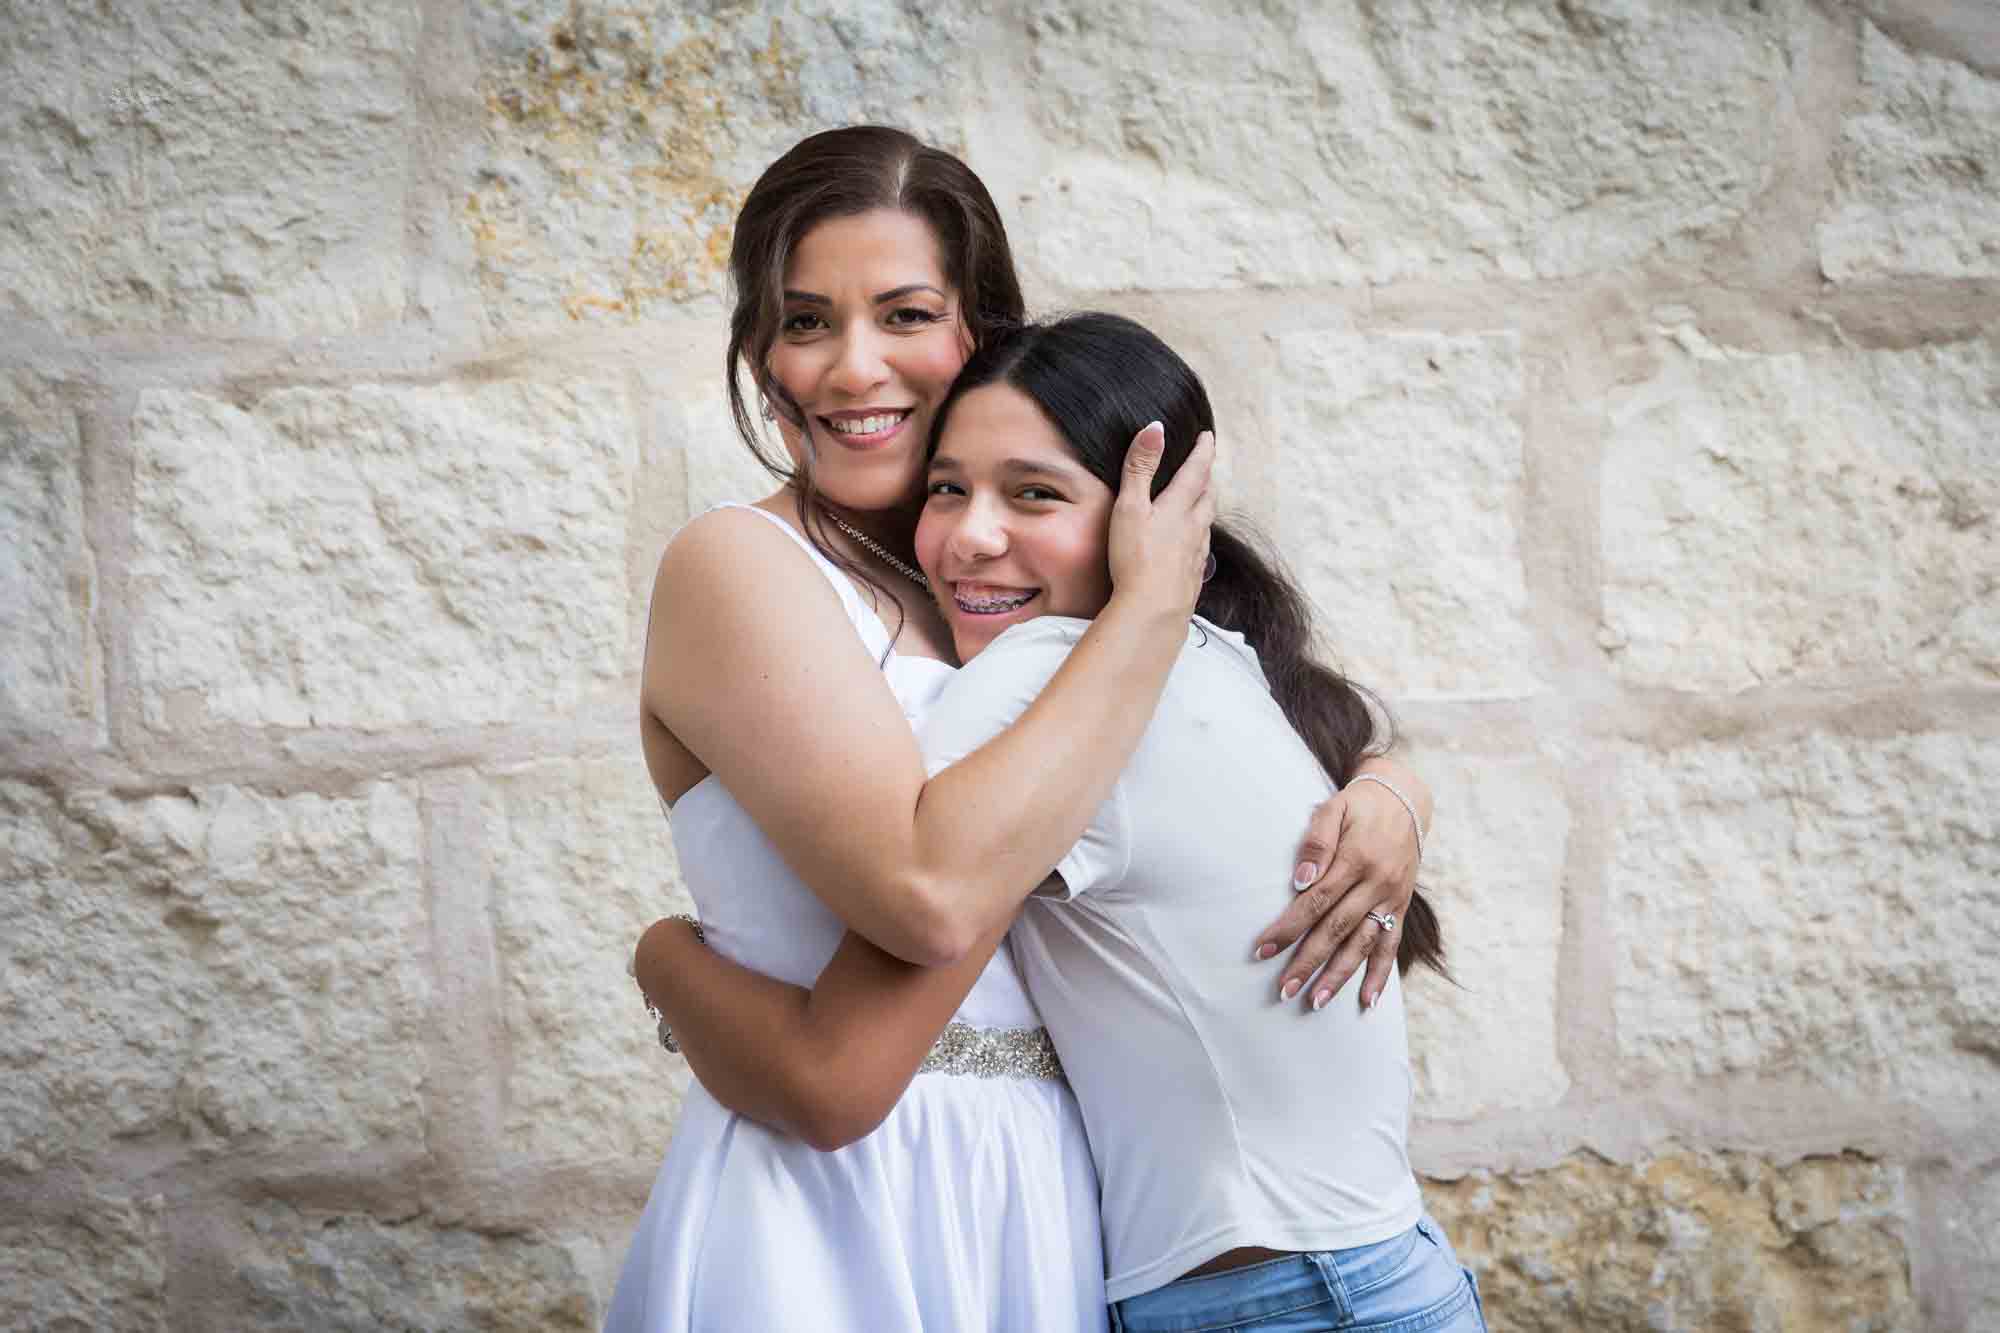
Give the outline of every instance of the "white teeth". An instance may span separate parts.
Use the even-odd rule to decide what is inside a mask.
[[[889,414],[874,415],[856,419],[829,419],[828,424],[835,432],[853,435],[873,434],[888,429],[902,420],[908,413],[893,413]]]

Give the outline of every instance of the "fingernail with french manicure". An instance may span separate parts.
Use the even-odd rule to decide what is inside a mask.
[[[1362,1006],[1364,1010],[1371,1009],[1379,996],[1375,993],[1370,993],[1364,993],[1362,1000]]]
[[[1312,862],[1302,862],[1296,867],[1292,887],[1295,892],[1300,892],[1309,887],[1319,878],[1319,868]]]
[[[1332,997],[1333,992],[1329,990],[1321,990],[1314,995],[1312,1002],[1313,1011],[1319,1011],[1329,1002]]]
[[[1281,999],[1288,1000],[1294,998],[1301,988],[1303,983],[1299,979],[1295,978],[1286,982],[1281,990]]]
[[[1265,961],[1276,955],[1277,949],[1277,944],[1267,942],[1258,946],[1255,951],[1254,956],[1257,961]]]

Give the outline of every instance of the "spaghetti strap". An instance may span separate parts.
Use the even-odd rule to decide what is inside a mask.
[[[723,502],[712,506],[708,512],[718,509],[740,509],[754,514],[774,525],[799,546],[831,583],[843,607],[870,654],[879,661],[885,660],[893,646],[886,626],[878,613],[870,607],[848,577],[797,530],[776,515],[752,505],[735,502]]]

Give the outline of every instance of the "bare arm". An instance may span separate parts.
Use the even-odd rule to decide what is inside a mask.
[[[963,959],[946,967],[924,968],[896,959],[850,930],[811,990],[793,986],[731,962],[699,943],[685,923],[670,919],[656,923],[641,939],[634,965],[641,988],[669,1022],[694,1074],[722,1105],[825,1151],[837,1150],[873,1131],[902,1096],[923,1060],[1005,936],[1007,922],[985,932]]]
[[[790,864],[849,926],[898,957],[931,966],[956,963],[1005,922],[1079,836],[1139,741],[1181,644],[1198,588],[1212,506],[1207,484],[1214,444],[1206,438],[1157,500],[1147,498],[1158,461],[1157,432],[1148,430],[1155,447],[1130,450],[1111,529],[1114,597],[1019,723],[929,780],[913,735],[829,588],[806,593],[805,555],[761,521],[725,511],[691,525],[662,558],[641,693],[643,709],[720,778]]]

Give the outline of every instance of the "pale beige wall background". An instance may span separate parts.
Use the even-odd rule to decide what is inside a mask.
[[[57,1329],[590,1328],[673,1123],[685,1070],[656,1049],[623,965],[638,928],[680,902],[666,828],[644,782],[631,721],[645,590],[663,540],[697,507],[756,486],[721,413],[721,260],[734,210],[758,168],[809,128],[879,117],[963,151],[995,190],[1038,308],[1109,306],[1147,319],[1201,367],[1220,400],[1232,498],[1286,543],[1350,669],[1394,698],[1439,808],[1431,866],[1466,987],[1416,986],[1417,1157],[1502,1330],[1997,1330],[2000,1314],[2000,9],[1988,0],[1407,0],[600,5],[586,0],[0,5],[0,615],[6,658],[0,693],[0,1326]]]

